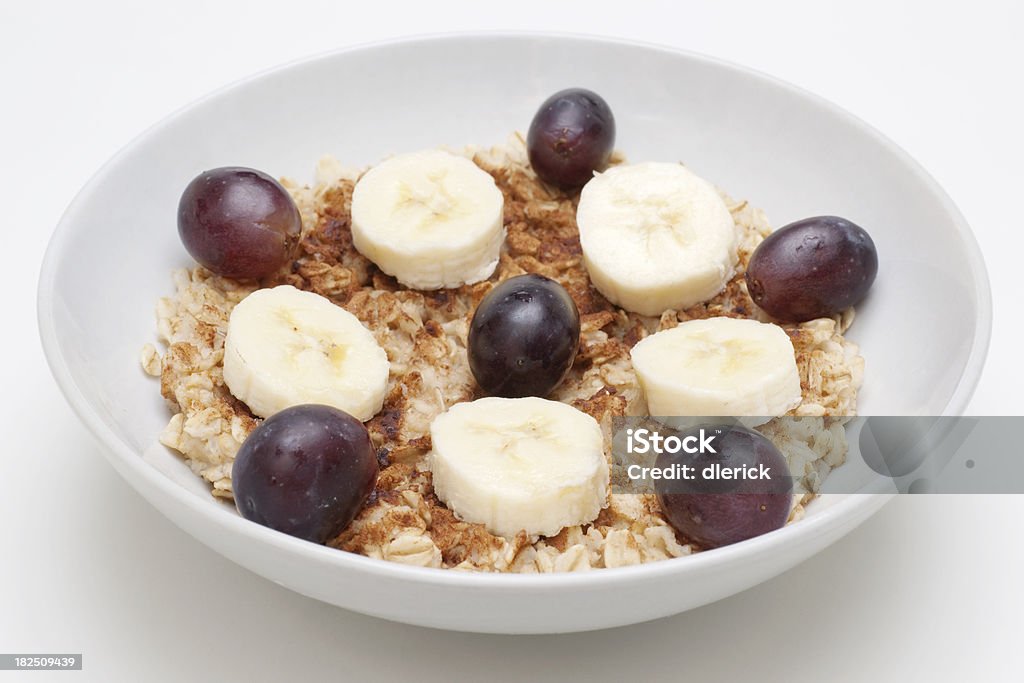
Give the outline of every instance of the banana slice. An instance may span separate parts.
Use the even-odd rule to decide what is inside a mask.
[[[737,231],[728,208],[713,186],[681,165],[673,163],[648,162],[614,167],[594,177],[583,188],[577,210],[577,221],[585,264],[595,287],[612,302],[628,310],[645,315],[659,315],[669,309],[682,309],[707,300],[721,291],[734,274],[737,260]]]
[[[389,364],[386,354],[369,331],[355,316],[320,295],[284,285],[253,292],[234,307],[230,316],[224,349],[223,373],[225,384],[234,396],[245,403],[258,416],[267,417],[287,407],[310,403],[329,405],[344,411],[365,422],[380,410],[387,388]]]
[[[635,345],[631,352],[632,363],[647,400],[649,414],[655,416],[773,417],[785,414],[801,402],[801,386],[792,343],[782,327],[752,320],[717,317],[690,321],[647,337]]]
[[[503,197],[492,177],[468,159],[440,150],[429,150],[392,157],[365,173],[354,188],[351,206],[353,243],[357,250],[407,287],[424,290],[456,287],[485,280],[495,271],[505,234],[503,223]]]
[[[593,521],[608,501],[609,468],[604,454],[602,431],[594,418],[564,403],[533,397],[511,399],[492,397],[455,405],[431,423],[432,452],[427,456],[436,495],[464,521],[483,523],[490,532],[510,538],[522,530],[531,535],[554,536],[564,527]]]

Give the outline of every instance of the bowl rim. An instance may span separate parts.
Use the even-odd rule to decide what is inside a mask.
[[[542,40],[612,45],[658,52],[743,74],[789,92],[864,131],[896,157],[921,180],[951,218],[964,245],[966,259],[976,291],[977,314],[971,351],[943,415],[962,415],[981,376],[990,341],[992,321],[991,291],[985,264],[977,240],[957,206],[935,179],[910,155],[875,128],[825,98],[773,76],[730,61],[666,45],[614,37],[565,32],[499,30],[429,33],[367,42],[311,54],[257,72],[220,87],[177,109],[136,135],[100,167],[72,199],[53,232],[42,263],[37,290],[37,318],[44,354],[57,384],[75,413],[97,440],[110,463],[127,467],[138,479],[180,505],[191,508],[224,531],[269,546],[282,553],[293,554],[350,571],[435,586],[480,587],[500,591],[559,591],[574,587],[609,588],[662,578],[668,575],[711,570],[744,558],[750,560],[778,551],[779,547],[806,537],[813,539],[859,514],[867,515],[881,507],[892,495],[876,493],[853,494],[792,525],[737,544],[664,561],[598,571],[531,575],[458,571],[410,566],[371,558],[304,541],[248,521],[223,507],[200,499],[149,464],[103,422],[73,378],[57,341],[54,309],[56,266],[63,256],[68,238],[89,198],[124,157],[188,111],[266,77],[353,52],[394,46],[487,40],[535,41]]]

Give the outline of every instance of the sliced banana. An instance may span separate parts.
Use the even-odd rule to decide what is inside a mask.
[[[357,250],[404,285],[417,289],[451,288],[484,280],[495,271],[505,234],[503,223],[503,197],[492,177],[468,159],[440,150],[429,150],[392,157],[369,170],[355,185],[351,206],[353,243]]]
[[[566,404],[535,397],[509,399],[493,397],[455,405],[431,422],[432,452],[427,456],[436,495],[463,520],[483,524],[490,532],[510,538],[522,530],[531,535],[554,536],[564,527],[593,521],[607,502],[609,470],[604,452],[602,431],[594,418]]]
[[[287,407],[310,403],[329,405],[344,411],[365,422],[380,410],[387,388],[389,364],[386,354],[366,327],[353,315],[320,295],[284,285],[255,291],[234,307],[230,316],[224,349],[223,373],[225,384],[234,396],[245,403],[258,416],[267,417]]]
[[[632,348],[631,359],[647,401],[649,414],[655,416],[773,417],[783,415],[801,402],[801,385],[792,342],[780,326],[751,320],[717,317],[684,322],[673,328],[648,336]]]
[[[737,261],[737,231],[729,210],[715,188],[680,164],[649,162],[613,167],[593,178],[583,188],[577,210],[577,221],[585,264],[595,287],[612,302],[628,310],[645,315],[659,315],[668,309],[682,309],[707,300],[721,291],[734,274]]]

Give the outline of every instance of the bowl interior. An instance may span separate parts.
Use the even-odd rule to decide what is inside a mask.
[[[204,488],[169,450],[151,447],[169,417],[155,380],[144,375],[137,361],[142,344],[155,340],[154,306],[158,297],[172,293],[170,269],[191,263],[176,235],[175,210],[182,189],[200,170],[223,165],[247,165],[307,182],[318,157],[331,153],[347,165],[368,165],[389,154],[443,145],[494,144],[527,127],[538,104],[553,91],[578,84],[602,93],[617,115],[617,144],[631,160],[681,161],[734,196],[764,208],[775,227],[812,214],[841,214],[868,229],[880,253],[879,278],[848,336],[860,344],[868,366],[859,410],[865,414],[935,414],[963,409],[984,355],[989,317],[987,284],[977,249],[955,209],[934,182],[892,144],[828,103],[763,76],[703,58],[649,47],[579,38],[498,35],[409,41],[342,52],[267,73],[217,93],[172,116],[136,140],[100,172],[70,207],[55,237],[41,280],[40,313],[51,362],[111,437],[210,501]]]

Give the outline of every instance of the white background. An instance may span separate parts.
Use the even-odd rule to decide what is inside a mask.
[[[995,326],[988,364],[969,411],[975,414],[1022,414],[1020,294],[1024,186],[1023,5],[1018,2],[757,2],[534,1],[442,3],[243,2],[185,1],[155,3],[94,1],[70,3],[4,2],[0,7],[0,219],[3,291],[0,504],[0,652],[83,652],[85,672],[59,674],[66,680],[172,680],[471,679],[854,680],[1020,680],[1020,619],[1024,604],[1024,497],[903,497],[831,549],[773,581],[719,603],[662,621],[617,630],[566,636],[496,637],[423,630],[348,613],[293,594],[231,564],[175,529],[119,479],[65,404],[49,375],[37,340],[34,293],[40,260],[51,230],[78,188],[122,145],[165,114],[223,84],[282,62],[346,45],[417,33],[477,29],[558,30],[610,35],[673,45],[749,65],[821,94],[875,125],[918,159],[950,193],[974,228],[988,263],[995,299]]]

